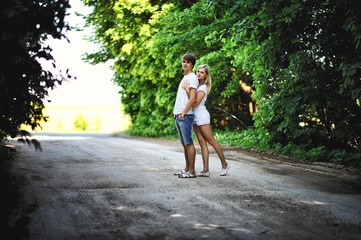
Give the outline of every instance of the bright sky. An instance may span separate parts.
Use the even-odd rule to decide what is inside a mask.
[[[57,68],[63,71],[69,68],[69,73],[74,76],[77,76],[77,79],[66,82],[56,88],[49,93],[49,98],[52,102],[45,105],[78,106],[101,106],[120,105],[120,96],[117,92],[121,89],[111,81],[113,72],[110,69],[110,64],[102,64],[94,65],[88,64],[82,61],[82,55],[87,52],[95,52],[92,50],[96,48],[95,44],[83,40],[84,33],[69,31],[65,34],[69,37],[70,43],[65,40],[51,40],[50,46],[53,48],[53,55],[56,61]],[[82,17],[75,16],[75,12],[85,13],[89,12],[89,9],[85,8],[79,0],[69,0],[72,7],[69,11],[71,16],[67,16],[65,20],[72,26],[83,23]]]

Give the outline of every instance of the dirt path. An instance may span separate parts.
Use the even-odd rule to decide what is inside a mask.
[[[6,239],[218,239],[361,239],[361,177],[346,170],[299,164],[245,154],[237,149],[225,149],[225,154],[231,166],[229,176],[219,177],[220,163],[215,154],[211,152],[210,166],[211,174],[210,178],[180,179],[172,174],[182,168],[184,163],[182,148],[179,142],[155,139],[137,139],[121,136],[93,135],[40,135],[36,137],[42,144],[43,152],[35,152],[33,148],[14,142],[17,150],[16,159],[11,170],[15,177],[12,184],[19,187],[20,198],[15,202],[16,206],[6,224],[4,232],[13,237]],[[198,151],[196,165],[198,171],[201,167],[201,159]]]

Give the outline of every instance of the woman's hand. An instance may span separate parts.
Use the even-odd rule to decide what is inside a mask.
[[[188,94],[189,92],[190,86],[188,82],[187,84],[186,80],[183,84],[183,87]]]

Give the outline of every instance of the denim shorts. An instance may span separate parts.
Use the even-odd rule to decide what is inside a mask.
[[[179,137],[180,140],[183,145],[193,144],[192,133],[192,127],[194,119],[194,114],[186,114],[184,117],[184,119],[179,119],[179,118],[175,116],[175,123],[176,127]]]

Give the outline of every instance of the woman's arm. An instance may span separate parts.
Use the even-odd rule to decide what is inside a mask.
[[[205,92],[201,91],[199,91],[196,95],[196,100],[194,104],[193,105],[194,108],[198,107],[205,95]],[[189,99],[190,96],[189,95],[190,88],[189,85],[190,84],[184,83],[183,87],[187,93]]]
[[[194,108],[198,107],[200,104],[205,95],[205,92],[201,91],[199,91],[196,95],[196,100],[194,104],[193,105]]]

